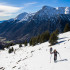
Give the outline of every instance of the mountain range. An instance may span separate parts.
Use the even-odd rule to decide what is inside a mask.
[[[42,33],[47,30],[48,30],[51,34],[54,30],[59,29],[59,32],[63,32],[63,30],[66,24],[69,23],[70,25],[70,7],[58,7],[54,8],[49,6],[43,6],[42,9],[41,9],[38,11],[34,13],[26,13],[26,12],[19,14],[16,18],[10,19],[6,21],[5,21],[1,24],[0,25],[0,37],[3,37],[7,39],[8,40],[13,40],[18,42],[21,41],[28,40],[29,41],[31,37],[38,35]]]

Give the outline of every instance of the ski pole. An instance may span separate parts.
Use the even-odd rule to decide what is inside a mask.
[[[61,59],[60,53],[59,55],[60,59]]]
[[[50,63],[51,63],[51,59],[52,55],[51,53],[50,59]]]

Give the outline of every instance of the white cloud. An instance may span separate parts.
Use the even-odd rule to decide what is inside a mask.
[[[28,7],[32,5],[37,4],[37,2],[34,2],[26,3],[22,6],[24,7],[18,7],[12,6],[5,2],[6,3],[0,3],[0,20],[3,20],[12,18],[16,17],[17,14],[21,12],[23,12],[24,8]]]
[[[37,2],[30,2],[32,3],[28,3],[24,4],[24,7],[27,7],[31,5],[37,4]]]
[[[2,5],[2,2],[0,5],[0,16],[11,16],[12,14],[17,12],[23,8],[20,7],[16,7],[12,6]]]

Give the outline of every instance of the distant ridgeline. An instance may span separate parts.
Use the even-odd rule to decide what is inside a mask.
[[[34,36],[36,36],[43,33],[43,32],[47,31],[47,30],[51,33],[57,29],[60,31],[58,32],[63,32],[64,28],[67,23],[70,25],[70,7],[58,7],[54,8],[49,6],[45,6],[37,12],[35,13],[27,13],[25,12],[20,14],[15,18],[5,21],[1,24],[0,25],[0,36],[6,38],[8,40],[13,40],[15,42],[22,42],[26,40],[29,41],[31,37],[32,38]]]

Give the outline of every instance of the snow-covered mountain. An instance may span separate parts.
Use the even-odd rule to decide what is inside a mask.
[[[24,18],[28,13],[25,12],[20,14],[13,20],[20,20]]]
[[[7,20],[2,20],[4,21],[0,21],[0,23],[2,23]]]
[[[70,14],[70,7],[56,7],[56,8],[59,12],[61,14]]]
[[[55,15],[59,14],[58,10],[55,8],[48,6],[43,6],[41,10],[39,10],[36,14],[37,16],[42,17],[43,16],[47,16],[51,17]],[[37,15],[37,14],[38,14],[39,15]]]
[[[39,19],[40,20],[45,20],[43,19],[47,20],[50,19],[53,20],[50,18],[55,17],[55,19],[57,15],[64,14],[70,14],[70,7],[56,7],[56,8],[48,6],[43,6],[42,9],[41,9],[37,12],[36,13],[34,16],[34,17]]]
[[[70,23],[70,18],[69,7],[63,7],[55,8],[48,6],[43,6],[42,9],[41,9],[35,13],[34,14],[32,13],[26,13],[26,12],[19,14],[16,18],[15,17],[13,21],[13,19],[9,20],[7,21],[9,22],[5,22],[2,24],[0,24],[0,36],[3,37],[7,38],[7,39],[16,41],[17,42],[21,42],[27,40],[29,41],[31,37],[38,35],[46,31],[47,29],[51,34],[54,30],[59,29],[59,32],[63,32],[64,28],[67,23]]]
[[[51,56],[49,51],[50,47],[48,42],[43,43],[35,46],[34,47],[27,45],[29,46],[24,47],[24,44],[23,47],[19,48],[19,45],[18,44],[14,46],[10,46],[14,48],[15,52],[14,54],[14,52],[10,54],[8,53],[8,49],[6,49],[2,51],[0,51],[0,70],[70,70],[70,32],[67,32],[59,35],[58,44],[57,44],[53,46],[52,45],[53,51],[55,49],[59,52],[60,56],[58,55],[57,59],[57,63],[54,63],[53,58],[53,53],[52,55],[52,56]]]
[[[48,17],[48,18],[52,17],[56,15],[63,14],[70,14],[70,7],[56,7],[56,8],[48,6],[43,6],[42,9],[35,13],[30,13],[24,12],[20,14],[15,18],[14,17],[14,22],[15,20],[19,22],[17,23],[25,21],[29,21],[34,17],[40,18],[39,17],[41,18],[39,19],[44,19]],[[10,21],[10,20],[9,19],[9,21]]]
[[[3,21],[0,21],[1,24]]]
[[[25,12],[20,14],[15,18],[14,19],[14,20],[18,20],[18,24],[20,22],[27,21],[31,20],[34,14],[35,13],[27,13]]]
[[[28,13],[30,14],[26,14],[19,22],[28,21],[32,19],[35,14],[33,13]]]
[[[25,21],[29,21],[35,16],[39,18],[39,17],[42,18],[43,16],[43,19],[47,18],[48,16],[48,18],[52,17],[56,15],[63,14],[70,14],[70,7],[56,7],[56,8],[48,6],[43,6],[42,9],[35,13],[30,13],[24,12],[20,14],[15,18],[8,20],[9,21],[13,21],[11,20],[15,21],[15,20],[19,22],[17,23]]]
[[[9,22],[14,21],[14,18],[10,18],[12,19],[6,20]]]
[[[70,14],[70,7],[56,7],[56,8],[48,6],[43,6],[42,9],[35,13],[29,13],[25,12],[20,14],[15,18],[14,19],[14,20],[18,20],[18,24],[19,22],[28,21],[29,21],[35,16],[39,18],[39,17],[42,18],[43,16],[43,20],[44,19],[48,17],[49,18],[59,14]]]

